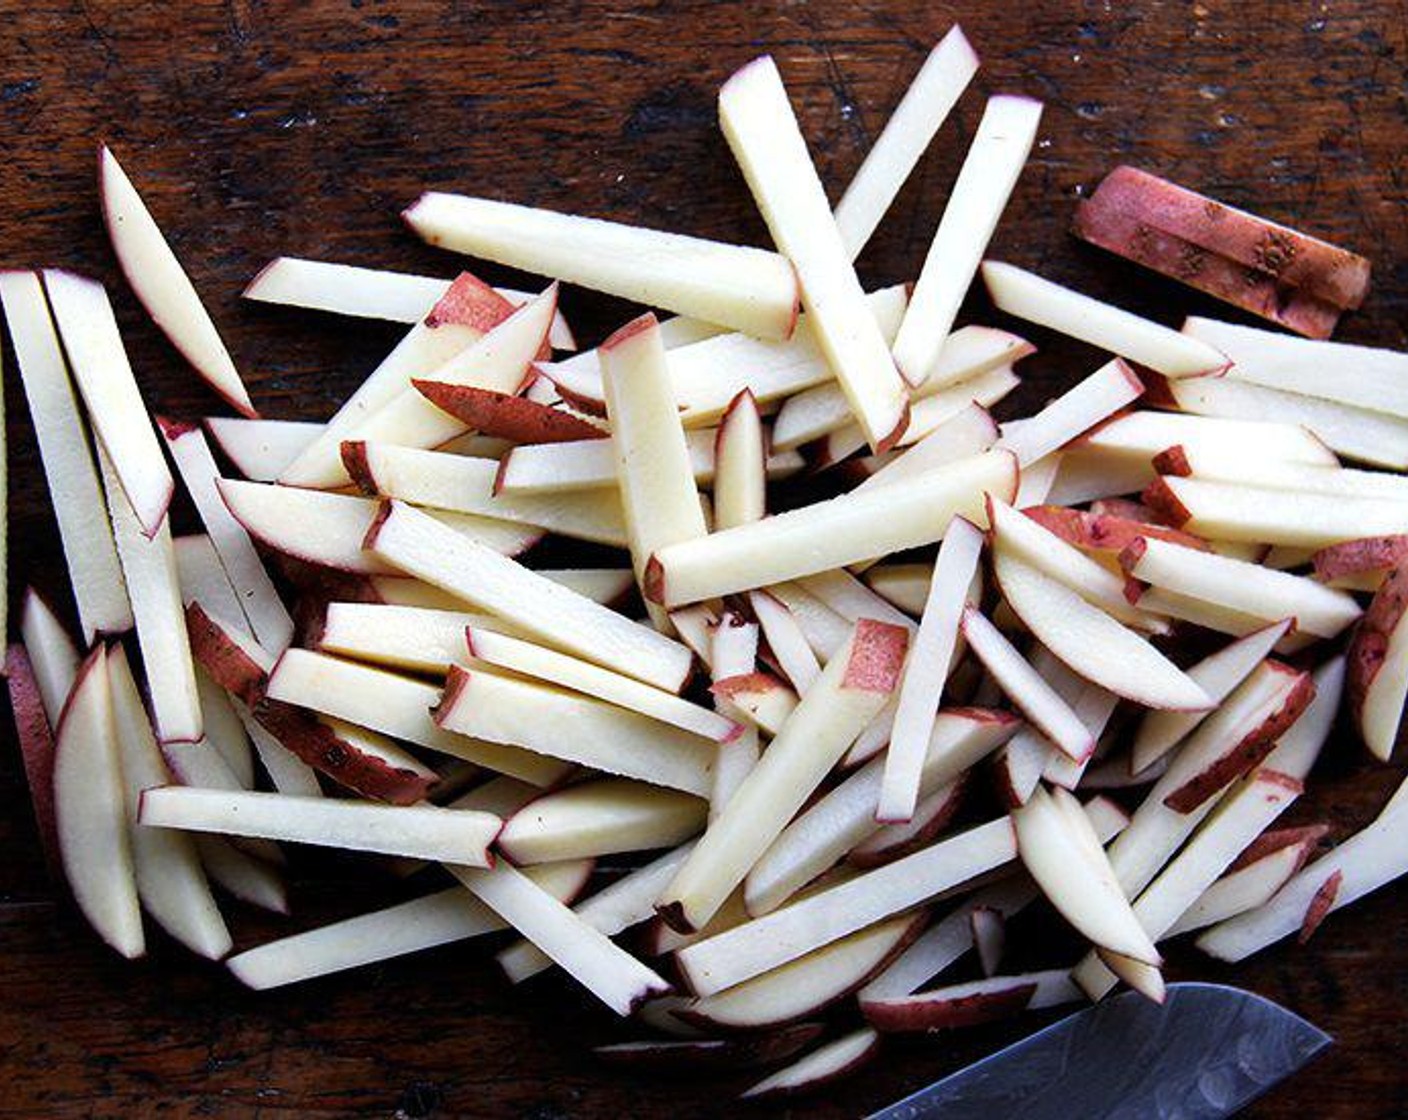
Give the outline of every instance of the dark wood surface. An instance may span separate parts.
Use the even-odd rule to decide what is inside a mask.
[[[829,189],[841,189],[931,43],[958,17],[986,61],[976,88],[1031,93],[1048,103],[1039,143],[996,240],[995,253],[1169,321],[1213,304],[1074,242],[1065,231],[1075,199],[1115,163],[1126,161],[1346,245],[1373,259],[1375,290],[1339,337],[1403,347],[1408,309],[1408,9],[1401,0],[1087,3],[629,3],[494,4],[10,2],[0,10],[0,264],[72,266],[109,280],[148,403],[178,417],[218,408],[124,292],[101,227],[92,179],[95,142],[113,144],[202,291],[266,415],[322,417],[392,345],[397,330],[240,304],[239,289],[267,257],[287,253],[446,273],[456,265],[404,233],[397,212],[425,188],[462,190],[760,244],[765,235],[715,125],[714,90],[732,69],[765,50],[776,54]],[[280,993],[253,995],[159,939],[146,963],[121,964],[84,929],[45,879],[9,727],[0,757],[0,1116],[443,1116],[573,1118],[732,1116],[744,1077],[686,1083],[602,1071],[584,1054],[585,1044],[624,1036],[591,1002],[553,978],[511,992],[477,948],[452,949]],[[1287,1003],[1337,1036],[1330,1055],[1252,1110],[1257,1117],[1393,1117],[1408,1110],[1406,902],[1393,890],[1331,918],[1308,948],[1279,947],[1234,970],[1175,952],[1173,972],[1235,981]],[[982,104],[970,93],[861,261],[866,281],[912,278]],[[894,1045],[868,1073],[795,1107],[796,1115],[855,1116],[891,1100],[1028,1029],[1025,1024]],[[21,396],[7,376],[11,470],[11,601],[27,580],[61,591],[55,532]],[[1397,768],[1368,767],[1351,737],[1341,734],[1297,819],[1326,818],[1343,834],[1372,815],[1398,778]],[[317,863],[288,927],[234,911],[239,944],[369,906],[385,889],[344,863]],[[1043,354],[1028,365],[1027,403],[1089,370],[1095,355],[1042,335]],[[626,306],[571,290],[564,306],[591,340],[625,318]]]

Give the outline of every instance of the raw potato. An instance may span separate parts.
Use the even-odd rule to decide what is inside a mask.
[[[560,780],[568,767],[549,758],[447,732],[436,725],[431,712],[441,698],[441,688],[397,674],[300,649],[287,650],[269,676],[265,697],[346,721],[516,777],[541,787]]]
[[[912,170],[978,69],[979,59],[960,28],[956,23],[932,50],[835,207],[834,218],[852,260],[859,255]]]
[[[1404,622],[1408,607],[1408,563],[1400,561],[1392,570],[1375,596],[1356,633],[1349,650],[1348,698],[1350,707],[1365,743],[1376,757],[1386,761],[1392,754],[1408,691],[1408,625]]]
[[[1013,610],[1043,645],[1073,671],[1105,689],[1150,708],[1191,711],[1208,709],[1213,705],[1207,693],[1144,638],[1081,598],[1078,594],[1006,552],[999,543],[994,560],[995,580]]]
[[[1032,147],[1042,114],[1042,104],[1029,98],[998,95],[990,98],[924,261],[909,308],[893,347],[896,362],[911,387],[925,383],[930,377],[971,282]]]
[[[856,624],[851,640],[832,660],[780,729],[765,754],[706,833],[660,901],[660,911],[670,925],[684,932],[698,930],[710,919],[778,835],[896,688],[909,643],[905,629],[864,618]]]
[[[796,120],[774,59],[765,55],[732,75],[719,92],[719,122],[775,242],[793,266],[810,324],[872,448],[879,452],[896,442],[908,424],[908,392],[866,300]]]
[[[381,508],[376,500],[350,495],[225,479],[217,484],[227,506],[253,538],[268,547],[322,567],[364,575],[391,574],[397,570],[364,548],[364,542]],[[427,515],[469,539],[508,555],[518,555],[542,539],[542,531],[536,527],[465,514],[434,512]]]
[[[1218,373],[1226,367],[1227,359],[1215,348],[1146,319],[1061,286],[1008,264],[989,260],[982,265],[982,276],[995,305],[1003,311],[1067,334],[1173,378],[1194,378]]]
[[[654,315],[643,316],[615,333],[601,347],[601,368],[629,546],[637,579],[641,579],[655,551],[673,544],[706,537],[708,530],[695,486],[685,438],[672,395],[664,347]],[[664,610],[650,603],[650,614],[658,629],[669,632]]]
[[[559,279],[772,339],[786,339],[796,326],[797,283],[789,262],[775,253],[600,220],[476,198],[431,192],[424,195],[402,215],[408,226],[429,243]]]
[[[137,637],[147,678],[156,732],[161,741],[197,742],[203,735],[203,720],[197,694],[192,657],[179,588],[169,518],[163,518],[154,533],[146,535],[109,456],[100,446],[98,456],[117,548],[136,622]]]
[[[890,916],[912,908],[954,887],[1005,865],[1016,858],[1016,842],[1010,818],[1002,817],[941,840],[910,856],[842,882],[764,916],[685,947],[676,957],[686,981],[699,995],[711,995],[747,981]]]
[[[328,312],[336,314],[413,324],[423,319],[453,284],[453,280],[286,256],[274,259],[261,269],[241,294],[246,299]],[[569,326],[559,311],[550,335],[553,349],[568,351],[578,348]],[[495,292],[516,307],[533,298],[530,293],[499,288]]]
[[[1033,1010],[1079,1001],[1082,997],[1064,968],[1037,973],[987,977],[981,980],[928,991],[923,994],[861,1001],[862,1013],[873,1027],[883,1032],[931,1031],[976,1025],[1014,1016],[1025,1010]]]
[[[981,376],[1003,367],[1010,367],[1036,350],[1018,335],[969,323],[947,337],[926,381],[912,390],[916,402],[935,396],[962,383],[978,384]],[[833,382],[827,382],[795,393],[784,401],[775,418],[773,428],[773,446],[779,450],[797,447],[847,427],[852,421],[852,415],[843,391]]]
[[[774,970],[713,995],[697,998],[676,1012],[678,1018],[702,1027],[729,1030],[753,1030],[773,1027],[814,1014],[865,984],[880,968],[917,935],[927,915],[922,911],[880,922]]]
[[[98,634],[118,634],[133,627],[133,616],[115,546],[96,463],[89,447],[81,413],[37,273],[0,272],[0,295],[63,546],[84,640],[91,643]]]
[[[32,807],[46,864],[55,882],[62,871],[62,860],[55,817],[54,780],[55,741],[42,696],[42,690],[25,647],[17,643],[7,649],[4,670]]]
[[[98,934],[120,954],[131,959],[144,955],[145,945],[131,847],[127,801],[111,701],[105,646],[98,645],[79,669],[73,689],[58,726],[54,765],[54,807],[59,846],[69,886],[81,911]]]
[[[516,443],[547,443],[586,439],[606,438],[608,433],[570,412],[540,404],[525,398],[467,385],[416,379],[411,383],[428,401],[482,435],[506,439]]]
[[[1078,206],[1074,226],[1077,236],[1313,339],[1331,335],[1341,311],[1360,307],[1369,287],[1370,262],[1362,256],[1224,204],[1137,169],[1123,165],[1108,174],[1092,195]]]
[[[142,907],[155,922],[194,953],[211,960],[221,960],[232,948],[232,939],[214,900],[193,839],[181,833],[143,828],[137,822],[137,809],[144,790],[169,783],[170,777],[122,646],[115,645],[106,658],[111,704],[121,769],[127,788],[126,805],[136,886]]]
[[[615,547],[625,546],[628,537],[619,497],[610,491],[539,496],[505,495],[496,492],[497,463],[490,460],[381,442],[343,441],[342,450],[343,463],[354,483],[367,495],[396,499],[421,508],[529,526],[545,531]]]
[[[533,377],[532,359],[543,349],[556,306],[557,290],[555,283],[524,307],[518,309],[429,373],[430,380],[506,392],[520,391]],[[396,380],[394,394],[387,386],[388,399],[348,423],[347,429],[336,433],[342,442],[333,444],[328,430],[321,441],[308,453],[341,456],[341,449],[349,439],[384,442],[410,448],[429,449],[444,445],[466,434],[464,423],[437,407],[418,392],[408,378]],[[329,488],[342,487],[349,479],[345,462],[328,462],[324,469],[300,477],[298,484]]]
[[[90,421],[144,534],[153,537],[164,522],[175,485],[148,416],[105,290],[95,281],[69,272],[49,269],[43,274],[44,285],[75,383],[81,393]]]
[[[745,901],[751,915],[772,911],[848,853],[853,857],[867,841],[876,840],[884,832],[875,809],[883,772],[883,760],[876,758],[859,768],[848,778],[800,812],[754,864],[745,883]],[[918,789],[925,797],[941,795],[950,814],[957,809],[963,778],[970,768],[1012,735],[1019,723],[1005,712],[955,708],[936,715],[916,779]]]
[[[577,656],[673,692],[682,688],[691,671],[691,655],[683,645],[619,615],[460,535],[426,515],[397,501],[385,504],[363,541],[366,549],[405,572],[433,583]]]
[[[502,826],[500,818],[484,812],[445,809],[428,805],[400,806],[326,798],[303,798],[271,793],[215,790],[169,786],[145,790],[141,798],[137,821],[142,825],[289,841],[383,854],[428,859],[481,867],[489,865],[488,849]]]
[[[415,768],[386,758],[366,749],[301,709],[264,698],[254,708],[254,718],[284,747],[309,766],[327,775],[345,787],[366,796],[397,804],[413,804],[423,800],[436,779],[422,768]]]
[[[116,256],[130,285],[158,326],[207,383],[246,418],[257,415],[244,385],[225,346],[191,282],[141,198],[111,150],[104,146],[99,149],[99,184],[103,213]]]
[[[753,1101],[770,1101],[812,1092],[861,1068],[876,1056],[880,1043],[880,1035],[868,1027],[834,1040],[815,1050],[798,1061],[762,1080],[741,1094],[741,1099]]]
[[[494,843],[518,866],[665,848],[691,838],[704,826],[707,806],[702,799],[681,793],[659,791],[647,785],[620,779],[603,779],[544,795],[509,817]]]
[[[513,306],[490,287],[467,272],[460,275],[422,321],[418,321],[386,359],[382,361],[344,403],[307,447],[280,473],[277,480],[290,485],[335,485],[340,478],[339,445],[349,432],[408,388],[411,377],[426,377],[478,342],[485,333],[514,313]]]
[[[244,416],[208,419],[149,416],[102,285],[62,270],[0,272],[0,291],[59,524],[81,638],[30,589],[5,666],[40,838],[97,934],[125,956],[144,952],[143,913],[196,954],[221,959],[232,941],[212,888],[286,916],[285,843],[335,848],[392,882],[447,870],[457,886],[254,946],[229,962],[234,978],[261,990],[511,929],[495,959],[512,985],[556,969],[651,1036],[600,1048],[604,1061],[672,1073],[790,1062],[744,1095],[764,1099],[822,1087],[875,1054],[882,1032],[949,1030],[1126,986],[1163,1001],[1159,941],[1190,929],[1213,954],[1237,959],[1291,933],[1306,941],[1339,908],[1408,872],[1402,838],[1408,783],[1375,823],[1312,863],[1326,825],[1267,831],[1304,787],[1344,708],[1376,756],[1389,758],[1408,695],[1408,479],[1393,471],[1342,467],[1336,455],[1408,469],[1408,355],[1191,318],[1179,332],[1010,265],[981,260],[1037,135],[1041,106],[1018,93],[990,97],[917,282],[864,292],[853,263],[975,73],[978,59],[956,26],[933,51],[834,212],[773,59],[763,56],[730,76],[718,97],[722,134],[778,252],[482,199],[427,193],[404,216],[428,242],[547,273],[540,295],[496,289],[467,271],[452,280],[282,257],[251,283],[248,298],[409,326],[324,420],[260,420],[196,293],[111,153],[101,151],[99,185],[119,262],[158,324]],[[1302,329],[1324,326],[1363,295],[1362,260],[1123,168],[1081,209],[1092,239],[1233,294]],[[1105,357],[1030,385],[1047,399],[989,412],[1018,387],[1031,342],[983,322],[995,308],[1101,348]],[[634,319],[579,354],[556,303],[562,281],[645,302]],[[1092,947],[1080,963],[1031,956],[1017,913],[1044,897]],[[193,505],[206,532],[174,539],[167,515]],[[1087,790],[1127,788],[1133,815]],[[968,299],[978,267],[993,300]]]
[[[645,576],[646,596],[669,607],[772,584],[869,559],[878,553],[914,547],[941,539],[953,515],[981,521],[985,491],[1010,499],[1015,495],[1017,469],[1012,455],[999,451],[975,456],[927,473],[905,486],[846,495],[662,549],[653,556]]]
[[[264,943],[225,961],[235,977],[251,988],[263,991],[502,930],[508,925],[458,884],[439,892]],[[580,891],[593,868],[589,861],[545,866],[528,871],[548,892],[566,901]]]
[[[526,759],[556,759],[707,797],[710,789],[709,774],[715,743],[623,708],[551,686],[477,668],[470,670],[454,665],[447,676],[443,697],[433,714],[438,727],[467,739],[523,748]]]

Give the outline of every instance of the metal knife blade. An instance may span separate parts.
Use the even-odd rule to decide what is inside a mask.
[[[997,1120],[1010,1115],[1029,1120],[1218,1120],[1230,1116],[1306,1064],[1332,1041],[1329,1035],[1271,1001],[1237,988],[1205,983],[1171,983],[1162,1007],[1131,991],[1085,1009],[870,1116],[867,1120]]]

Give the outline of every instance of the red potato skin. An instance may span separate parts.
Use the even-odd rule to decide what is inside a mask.
[[[665,601],[665,573],[657,555],[652,554],[647,563],[642,582],[642,590],[646,599],[651,602],[663,605]]]
[[[876,454],[882,454],[896,447],[905,434],[909,426],[911,417],[911,406],[907,398],[904,403],[900,417],[892,431],[880,439],[873,449]]]
[[[1179,527],[1191,520],[1193,514],[1183,503],[1162,475],[1147,486],[1142,495],[1142,500],[1173,526]]]
[[[1155,455],[1152,460],[1153,467],[1162,475],[1169,475],[1181,477],[1190,477],[1193,472],[1185,448],[1181,445],[1174,445]]]
[[[199,423],[183,421],[176,421],[161,415],[157,415],[153,417],[164,438],[168,442],[174,442],[183,436],[202,429]]]
[[[782,681],[765,672],[758,671],[722,679],[712,684],[709,691],[715,696],[740,703],[750,694],[765,694],[779,689],[791,691]]]
[[[1147,551],[1147,543],[1142,534],[1141,536],[1133,540],[1119,552],[1118,561],[1121,567],[1132,579],[1136,578],[1131,574]]]
[[[381,528],[392,514],[394,509],[393,502],[389,500],[382,500],[364,536],[361,546],[363,550],[370,550],[374,548]]]
[[[1367,259],[1315,237],[1243,211],[1128,165],[1111,171],[1088,201],[1100,210],[1101,195],[1110,201],[1112,209],[1142,210],[1148,224],[1273,279],[1282,287],[1293,287],[1340,310],[1356,310],[1369,292],[1370,264]]]
[[[1080,238],[1302,334],[1317,338],[1329,337],[1341,311],[1360,307],[1369,287],[1370,265],[1365,258],[1284,226],[1254,216],[1134,168],[1123,166],[1110,173],[1091,197],[1079,205],[1072,230]]]
[[[614,350],[630,342],[646,332],[658,329],[658,321],[653,312],[648,312],[625,324],[613,333],[600,345],[599,350],[603,352]]]
[[[1245,849],[1227,869],[1228,874],[1242,870],[1251,865],[1292,845],[1301,845],[1300,857],[1293,871],[1299,871],[1319,843],[1330,831],[1329,826],[1324,824],[1313,825],[1272,830],[1264,833]]]
[[[413,378],[412,386],[434,406],[484,435],[507,439],[520,444],[538,444],[609,438],[609,433],[568,412],[525,398],[473,387]]]
[[[1210,252],[1187,239],[1146,224],[1135,215],[1113,211],[1079,213],[1075,231],[1081,239],[1312,339],[1326,339],[1333,334],[1343,309],[1309,295],[1305,291],[1278,285],[1273,277]]]
[[[340,443],[340,455],[343,465],[353,484],[365,496],[377,496],[379,492],[375,475],[371,468],[365,441],[349,441]]]
[[[1120,166],[1107,176],[1087,203],[1097,203],[1103,194],[1115,205],[1144,210],[1150,225],[1186,240],[1210,252],[1222,253],[1243,267],[1271,276],[1283,287],[1296,288],[1341,310],[1359,308],[1369,288],[1371,265],[1366,258],[1280,224],[1250,214],[1130,166]]]
[[[8,648],[5,661],[5,673],[24,768],[29,789],[43,857],[51,878],[61,882],[62,870],[54,802],[54,764],[55,742],[30,660],[24,647],[16,642]]]
[[[336,734],[330,727],[295,706],[264,698],[253,707],[254,716],[278,741],[310,766],[347,788],[362,795],[398,805],[409,805],[426,799],[434,779],[390,766],[383,760],[359,750]]]
[[[1316,579],[1328,582],[1344,577],[1363,573],[1390,570],[1408,558],[1408,535],[1391,535],[1340,542],[1321,549],[1311,558]]]
[[[470,272],[464,271],[455,278],[446,291],[426,315],[423,324],[433,329],[446,325],[462,325],[486,333],[511,316],[516,309],[512,303]]]
[[[1408,608],[1408,558],[1398,562],[1374,596],[1358,625],[1348,650],[1346,696],[1350,711],[1355,721],[1359,725],[1367,698],[1386,657],[1389,644],[1397,628],[1404,624],[1404,616]]]
[[[1333,908],[1343,877],[1342,870],[1336,870],[1318,889],[1307,907],[1297,939],[1298,943],[1302,945],[1307,943]]]
[[[1086,512],[1059,506],[1042,505],[1022,510],[1024,514],[1071,544],[1093,551],[1118,553],[1138,538],[1151,537],[1203,551],[1209,547],[1203,538],[1176,529],[1118,514]]]
[[[440,703],[431,712],[435,724],[440,725],[463,699],[470,684],[471,672],[461,666],[452,665],[448,671],[445,685]]]
[[[727,1039],[651,1041],[626,1047],[602,1046],[594,1049],[593,1054],[605,1064],[652,1073],[691,1076],[708,1076],[727,1071],[749,1069],[782,1062],[792,1057],[820,1037],[824,1029],[820,1023],[798,1023],[772,1032],[737,1035]]]
[[[1300,672],[1275,662],[1269,662],[1294,678],[1277,708],[1267,713],[1260,723],[1211,765],[1165,796],[1164,805],[1180,813],[1190,813],[1230,782],[1256,765],[1270,753],[1279,737],[1297,720],[1316,694],[1316,688],[1310,672]]]
[[[908,649],[909,633],[904,627],[862,617],[856,622],[854,639],[842,683],[843,688],[889,694],[898,686]]]
[[[958,997],[945,997],[941,992],[885,1000],[863,1001],[860,1010],[872,1027],[884,1033],[933,1031],[979,1025],[1014,1016],[1026,1009],[1037,989],[1035,982],[1016,984],[1007,989]]]
[[[1004,745],[991,758],[990,770],[995,791],[1003,806],[1010,810],[1022,807],[1028,798],[1023,796],[1014,780],[1009,745]]]
[[[444,325],[462,325],[485,334],[513,315],[519,309],[512,302],[466,270],[458,275],[424,320],[424,324],[432,330]],[[550,343],[546,334],[535,356],[539,360],[550,360],[552,355]],[[554,306],[556,302],[556,284],[552,287]]]
[[[192,655],[216,683],[252,707],[262,698],[267,682],[267,674],[228,634],[222,625],[208,615],[199,603],[194,602],[186,608],[185,616]]]

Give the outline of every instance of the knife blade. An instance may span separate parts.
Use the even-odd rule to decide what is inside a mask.
[[[984,1120],[1020,1115],[1025,1120],[1154,1120],[1222,1120],[1304,1066],[1333,1040],[1307,1021],[1263,997],[1228,986],[1188,982],[1169,985],[1163,1006],[1130,991],[1078,1012],[870,1116],[868,1120]]]

